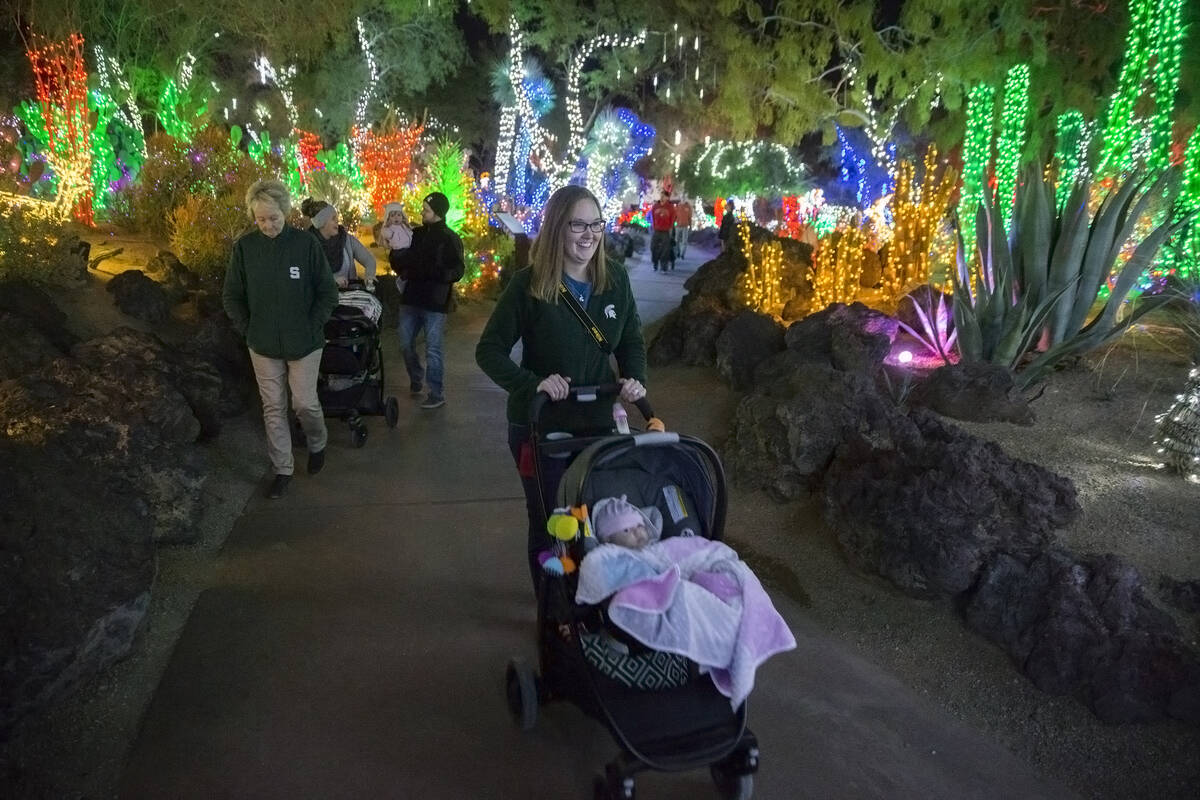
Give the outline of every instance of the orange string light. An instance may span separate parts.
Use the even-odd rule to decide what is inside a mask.
[[[352,135],[359,147],[359,158],[371,204],[378,218],[382,218],[383,209],[386,204],[399,199],[412,171],[413,155],[424,131],[423,125],[416,124],[385,132],[377,132],[355,128]]]

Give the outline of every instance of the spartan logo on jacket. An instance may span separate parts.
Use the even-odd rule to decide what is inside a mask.
[[[605,317],[611,319],[616,319],[616,312],[614,304],[609,304],[605,306],[604,311]]]

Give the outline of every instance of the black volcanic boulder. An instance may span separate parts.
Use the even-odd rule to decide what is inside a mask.
[[[139,320],[153,324],[163,323],[169,316],[171,303],[166,289],[140,270],[128,270],[115,276],[109,281],[106,290],[114,295],[114,303],[124,313]]]
[[[25,324],[36,330],[63,353],[68,352],[78,338],[67,329],[67,315],[58,308],[49,292],[37,285],[23,280],[8,280],[0,282],[0,311],[7,312],[23,320]]]
[[[937,368],[917,384],[912,393],[912,401],[951,418],[967,421],[982,422],[1001,421],[1024,425],[1033,425],[1035,416],[1027,401],[1015,387],[1013,373],[1007,368],[997,365],[974,362],[961,362]]]
[[[755,368],[760,362],[784,349],[784,328],[774,317],[748,310],[744,310],[730,319],[715,342],[715,365],[721,377],[736,390],[745,391],[752,385]]]
[[[716,340],[734,312],[715,305],[699,307],[703,304],[696,304],[691,307],[675,309],[665,317],[661,328],[647,349],[647,358],[651,366],[663,366],[678,362],[692,366],[712,366],[716,359]]]
[[[818,482],[830,463],[838,446],[851,435],[891,444],[892,420],[899,413],[889,399],[879,393],[873,380],[862,373],[841,371],[806,361],[790,350],[764,360],[755,371],[756,392],[743,398],[736,409],[730,437],[726,441],[723,458],[739,485],[763,489],[780,499],[793,499],[801,496]]]
[[[38,373],[0,382],[0,432],[15,443],[61,450],[70,458],[101,472],[114,484],[124,481],[140,494],[140,500],[150,517],[154,539],[158,541],[187,541],[194,538],[201,511],[200,495],[205,477],[199,454],[188,446],[198,438],[201,427],[185,398],[158,371],[148,369],[120,377],[93,370],[72,359],[59,358]],[[76,501],[85,505],[103,505],[106,497],[80,495]]]
[[[1200,654],[1186,643],[1171,618],[1148,602],[1138,571],[1112,554],[1081,559],[1056,548],[1030,559],[999,552],[990,560],[964,608],[968,625],[1006,650],[1020,669],[1040,689],[1051,694],[1081,694],[1099,718],[1112,723],[1147,722],[1169,716],[1200,725]]]
[[[854,435],[844,440],[825,475],[822,488],[826,517],[848,559],[864,570],[884,576],[902,590],[915,596],[955,598],[972,588],[985,564],[998,551],[1033,558],[1047,548],[1053,531],[1070,523],[1080,511],[1073,482],[1036,465],[1009,457],[997,446],[947,424],[928,411],[916,409],[908,416],[892,416],[890,438]]]
[[[874,373],[882,364],[890,349],[898,328],[896,320],[857,302],[850,305],[837,303],[792,324],[787,329],[785,340],[788,349],[815,363],[827,364],[839,370]]]
[[[72,352],[74,357],[91,368],[110,376],[134,382],[147,372],[156,374],[184,398],[200,426],[197,439],[211,438],[219,433],[221,422],[222,377],[214,366],[198,358],[191,357],[168,349],[157,336],[126,327],[120,327],[106,335],[76,345]]]
[[[63,694],[128,653],[145,618],[155,571],[155,551],[152,536],[153,521],[140,491],[130,482],[81,460],[66,449],[38,444],[23,444],[0,438],[0,653],[0,741],[15,721]]]
[[[24,318],[5,311],[0,311],[0,380],[26,374],[35,370],[63,354],[38,328],[32,325]]]

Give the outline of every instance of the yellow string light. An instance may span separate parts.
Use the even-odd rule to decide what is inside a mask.
[[[888,244],[882,282],[884,297],[894,304],[907,291],[916,286],[930,282],[932,271],[930,253],[949,206],[949,201],[957,182],[957,173],[948,167],[939,172],[936,149],[931,145],[926,152],[924,162],[924,175],[919,185],[915,180],[915,168],[911,162],[905,161],[898,165],[895,194],[892,201],[893,230],[891,240]]]
[[[738,226],[738,234],[742,253],[747,263],[746,270],[739,276],[738,289],[743,302],[747,307],[760,312],[777,316],[783,308],[781,280],[783,272],[783,248],[778,238],[763,242],[756,248],[751,244],[749,223],[743,219]]]
[[[819,242],[808,276],[814,290],[813,310],[820,310],[834,303],[851,303],[857,300],[860,290],[860,280],[863,270],[867,240],[863,231],[856,227],[849,227],[842,231],[831,234]]]

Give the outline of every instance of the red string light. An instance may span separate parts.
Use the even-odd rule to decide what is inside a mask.
[[[298,161],[301,175],[307,183],[307,174],[314,171],[320,171],[325,168],[324,164],[318,160],[317,156],[323,147],[320,137],[315,133],[298,129],[295,131],[298,136],[297,147],[299,157]]]
[[[412,171],[413,153],[420,141],[424,128],[422,124],[414,124],[386,133],[357,129],[353,130],[353,138],[359,145],[359,158],[371,204],[377,217],[382,219],[384,205],[399,199]]]
[[[63,41],[51,41],[35,36],[35,47],[26,52],[33,69],[38,100],[49,139],[50,151],[47,155],[58,177],[60,198],[71,202],[76,219],[88,225],[93,225],[92,188],[90,176],[90,125],[87,103],[87,72],[83,57],[84,37],[75,32]]]

